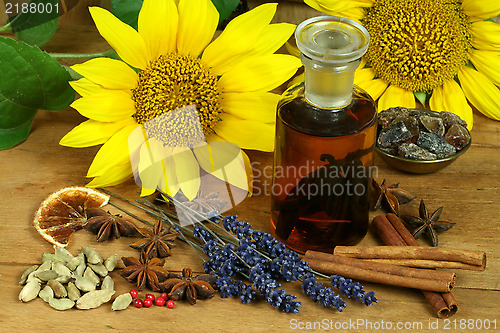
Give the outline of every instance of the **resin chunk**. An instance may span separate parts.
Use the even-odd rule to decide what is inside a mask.
[[[436,154],[434,154],[425,149],[420,147],[417,145],[413,143],[404,143],[399,146],[398,151],[398,155],[401,157],[409,159],[418,160],[436,160],[437,158]]]
[[[465,127],[462,126],[457,123],[454,123],[449,129],[446,133],[445,138],[446,141],[453,146],[458,150],[460,150],[468,144],[469,144],[470,140],[470,136]]]
[[[450,112],[444,111],[440,111],[439,115],[443,120],[446,130],[447,130],[452,126],[455,124],[458,124],[464,127],[467,127],[467,123],[458,116]]]
[[[434,133],[441,136],[444,136],[445,132],[445,126],[442,118],[438,117],[428,116],[423,116],[419,118],[421,123],[425,128],[425,129],[431,133]]]
[[[378,117],[378,121],[379,125],[383,128],[387,127],[393,123],[396,117],[401,116],[405,116],[409,114],[409,110],[405,108],[401,107],[393,107],[395,108],[390,108],[379,113]]]
[[[403,121],[398,121],[385,128],[380,132],[377,142],[380,147],[393,147],[412,138],[412,133],[408,129]]]
[[[434,133],[421,132],[417,141],[417,145],[428,150],[429,151],[437,155],[438,158],[444,158],[452,155],[456,153],[455,147],[449,144],[443,137],[438,135]]]

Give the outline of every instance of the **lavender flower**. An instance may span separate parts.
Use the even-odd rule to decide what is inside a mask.
[[[352,279],[347,279],[341,276],[334,275],[330,277],[330,281],[334,287],[338,289],[345,295],[349,298],[353,298],[354,300],[359,301],[367,306],[371,305],[374,303],[379,303],[375,296],[374,292],[367,292],[363,290],[363,286],[360,285],[359,282],[353,282]]]
[[[322,283],[317,283],[315,274],[308,273],[303,277],[303,281],[302,288],[304,293],[312,297],[312,300],[326,307],[334,307],[340,312],[342,312],[342,309],[346,307],[346,303],[341,299],[339,295],[335,294],[329,287],[325,287]]]

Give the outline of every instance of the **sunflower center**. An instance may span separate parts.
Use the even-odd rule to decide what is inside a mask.
[[[174,146],[192,146],[201,126],[202,135],[213,133],[214,127],[219,120],[220,108],[219,102],[220,92],[217,86],[217,77],[211,74],[208,68],[203,65],[200,60],[191,56],[172,53],[160,56],[157,60],[151,62],[149,66],[139,74],[139,78],[136,88],[131,91],[136,110],[133,116],[138,124],[143,124],[159,116],[168,116],[169,123],[167,127],[153,129],[154,136],[165,143]],[[196,105],[197,119],[185,114],[180,113],[174,114],[174,110],[185,107],[191,105]],[[161,120],[157,123],[163,127],[165,121]]]
[[[471,37],[469,29],[467,16],[462,12],[459,1],[455,0],[376,0],[374,6],[366,9],[364,24],[371,36],[371,41],[366,56],[377,76],[389,83],[410,91],[430,91],[439,86],[444,82],[455,77],[460,67],[467,63]]]

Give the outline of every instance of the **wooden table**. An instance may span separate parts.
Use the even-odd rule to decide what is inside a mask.
[[[261,300],[244,306],[236,299],[221,299],[218,295],[209,301],[200,301],[194,306],[179,301],[173,310],[165,308],[136,309],[132,307],[123,312],[113,312],[108,304],[93,310],[75,310],[57,312],[40,299],[24,304],[17,300],[21,287],[16,282],[22,270],[32,264],[41,263],[41,253],[53,251],[52,246],[40,237],[31,225],[33,215],[42,200],[51,193],[66,186],[83,184],[85,174],[98,147],[79,149],[63,147],[58,144],[62,136],[84,119],[75,110],[69,109],[60,112],[40,112],[35,119],[32,132],[28,140],[10,150],[0,151],[0,284],[6,293],[2,298],[0,316],[0,331],[5,332],[18,329],[36,331],[70,331],[83,332],[116,330],[120,332],[131,331],[192,331],[265,332],[293,330],[314,325],[334,331],[350,332],[383,331],[406,324],[405,332],[463,332],[480,331],[473,326],[489,320],[492,328],[500,326],[500,317],[498,313],[500,265],[500,226],[498,222],[500,174],[500,123],[486,118],[481,113],[475,112],[472,147],[466,154],[449,167],[433,174],[413,175],[395,171],[376,158],[379,179],[386,178],[389,184],[399,182],[401,187],[416,195],[417,199],[405,209],[415,209],[419,199],[424,199],[431,210],[444,206],[443,219],[457,223],[455,227],[440,236],[440,246],[485,251],[488,257],[487,269],[483,272],[457,271],[458,278],[453,293],[460,304],[458,313],[447,321],[437,319],[420,291],[415,290],[364,283],[365,289],[375,291],[380,303],[367,307],[346,298],[347,308],[341,313],[319,306],[302,294],[299,283],[284,283],[287,293],[295,294],[302,303],[299,314],[283,314]],[[59,32],[46,50],[60,52],[89,52],[104,51],[107,47],[91,28],[71,30]],[[97,244],[92,233],[81,231],[74,234],[68,248],[74,254],[78,253],[82,245],[89,245],[106,256],[117,253],[121,256],[137,256],[137,252],[127,245],[132,241],[126,238]],[[269,196],[259,195],[247,199],[233,210],[242,219],[252,223],[255,229],[269,231]],[[186,244],[180,242],[166,262],[166,270],[179,271],[189,266],[196,272],[202,272],[201,260]],[[131,180],[110,190],[132,200],[138,199],[138,186]],[[249,152],[252,161],[260,163],[260,170],[271,167],[272,153]],[[110,275],[115,279],[117,295],[129,291],[133,287],[115,272]],[[360,245],[382,245],[381,241],[370,231]],[[257,186],[263,189],[270,186],[270,178],[263,175],[257,179]],[[425,240],[420,240],[421,245],[429,245]],[[372,217],[383,212],[372,212]]]

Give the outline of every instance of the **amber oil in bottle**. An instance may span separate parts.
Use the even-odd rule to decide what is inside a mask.
[[[336,245],[355,245],[366,235],[369,220],[370,188],[373,166],[373,151],[376,134],[376,109],[373,100],[364,92],[353,86],[354,72],[368,46],[369,36],[365,28],[356,22],[342,18],[325,16],[306,20],[298,26],[295,36],[305,70],[305,80],[287,89],[278,105],[272,194],[271,229],[275,237],[291,248],[302,253],[308,250],[331,252]]]

